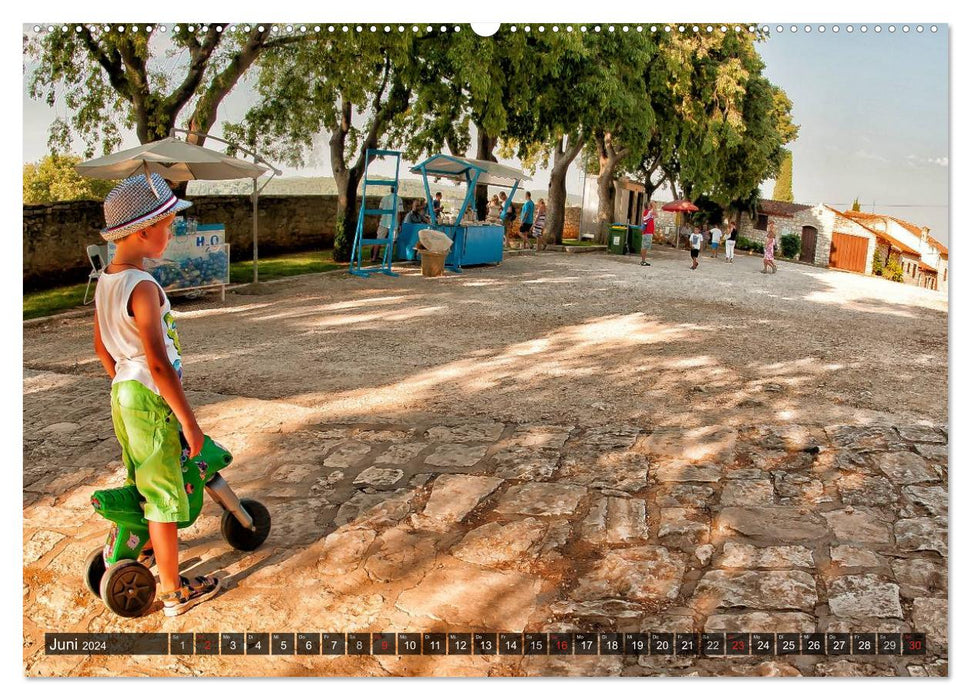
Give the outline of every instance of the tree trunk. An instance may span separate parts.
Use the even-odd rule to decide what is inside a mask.
[[[598,225],[597,242],[601,244],[606,243],[609,228],[614,218],[616,188],[614,178],[615,171],[618,163],[627,154],[623,151],[617,151],[613,147],[610,133],[599,134],[595,137],[597,146],[600,169],[597,180],[598,184],[598,210],[597,221]]]
[[[355,177],[353,171],[349,169],[344,171],[340,175],[334,174],[338,192],[338,204],[336,218],[336,230],[334,240],[333,258],[335,262],[346,262],[350,260],[352,246],[356,229],[358,214],[357,188],[360,182],[360,177]]]
[[[549,201],[547,205],[547,216],[544,237],[545,242],[558,245],[562,244],[565,221],[566,195],[566,178],[569,167],[582,149],[583,143],[582,138],[578,137],[564,150],[564,139],[559,139],[557,144],[553,151],[553,164],[549,184]]]
[[[499,138],[487,134],[485,130],[481,125],[476,123],[477,135],[476,159],[494,162],[498,162],[493,152]],[[478,220],[481,221],[485,220],[488,210],[488,185],[477,185],[475,189],[475,208]]]

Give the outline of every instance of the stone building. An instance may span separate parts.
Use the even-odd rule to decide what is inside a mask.
[[[908,260],[904,271],[905,281],[922,287],[944,291],[947,291],[948,248],[930,236],[930,229],[888,215],[864,212],[848,211],[843,214],[864,224],[878,235],[894,240],[909,248],[918,256],[918,260]]]

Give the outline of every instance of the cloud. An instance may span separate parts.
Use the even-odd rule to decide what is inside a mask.
[[[887,157],[860,149],[858,149],[853,154],[854,157],[868,160],[872,160],[885,163],[889,163],[890,161]]]
[[[934,165],[942,167],[948,167],[949,163],[949,159],[947,156],[941,157],[924,157],[913,155],[908,155],[907,160],[914,165]]]

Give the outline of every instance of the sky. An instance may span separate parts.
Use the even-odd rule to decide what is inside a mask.
[[[928,227],[939,241],[948,244],[948,185],[949,163],[948,106],[948,27],[942,23],[934,33],[926,23],[923,32],[903,32],[901,23],[892,34],[888,24],[872,25],[853,24],[855,31],[832,32],[832,23],[821,33],[816,23],[808,33],[801,24],[792,32],[793,24],[769,25],[769,39],[757,46],[766,64],[765,75],[786,91],[793,103],[793,118],[800,127],[798,139],[790,145],[794,157],[793,190],[796,201],[809,204],[823,202],[840,209],[849,208],[858,197],[864,210],[885,213]],[[24,161],[36,161],[46,153],[47,130],[55,115],[67,116],[63,102],[52,108],[26,97],[26,73],[24,81]],[[220,108],[219,121],[240,119],[254,99],[250,80],[237,86]],[[284,176],[331,175],[326,138],[321,138],[306,168],[284,168]],[[576,162],[568,177],[568,192],[580,195],[583,175]],[[525,187],[547,188],[549,170],[539,169]],[[138,144],[133,132],[124,139],[123,148]],[[761,191],[771,198],[773,181],[765,182]],[[179,58],[168,58],[164,65],[175,70]],[[218,125],[211,133],[221,135]]]

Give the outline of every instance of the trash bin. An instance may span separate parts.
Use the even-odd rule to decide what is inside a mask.
[[[452,245],[452,240],[442,232],[431,229],[426,229],[419,232],[419,242],[415,249],[421,258],[422,276],[427,277],[436,277],[444,274],[445,260]]]
[[[631,253],[639,253],[641,249],[643,237],[643,231],[641,225],[632,224],[628,225],[629,235],[629,239],[628,248]],[[651,245],[651,237],[647,235],[647,248],[649,249]]]
[[[444,275],[444,267],[447,253],[435,253],[425,249],[419,244],[415,249],[419,254],[421,261],[421,269],[423,277],[435,277]]]
[[[627,224],[615,224],[610,225],[608,232],[607,243],[609,252],[622,255],[627,253],[627,249],[628,229]]]

